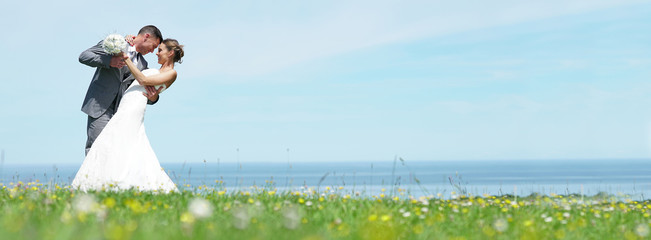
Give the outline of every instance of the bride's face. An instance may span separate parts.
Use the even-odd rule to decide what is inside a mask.
[[[168,61],[172,57],[173,53],[166,48],[168,47],[164,44],[160,44],[156,53],[156,54],[158,58],[158,62],[159,64],[163,64]]]

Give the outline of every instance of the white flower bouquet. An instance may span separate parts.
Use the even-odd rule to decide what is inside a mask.
[[[110,34],[105,38],[103,42],[102,47],[106,53],[113,54],[117,54],[121,52],[126,50],[127,46],[127,43],[125,39],[126,38],[119,34]]]

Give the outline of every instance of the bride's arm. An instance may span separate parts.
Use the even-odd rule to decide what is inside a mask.
[[[125,58],[124,60],[127,66],[135,78],[141,85],[146,86],[154,86],[162,84],[165,84],[166,87],[169,87],[173,82],[176,79],[177,73],[173,70],[150,76],[145,76],[125,54]]]

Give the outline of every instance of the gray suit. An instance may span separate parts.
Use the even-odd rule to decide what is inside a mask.
[[[111,67],[110,62],[113,55],[105,53],[101,46],[102,40],[98,44],[82,52],[79,57],[79,62],[91,67],[95,67],[96,69],[84,100],[81,110],[88,115],[87,133],[88,137],[86,144],[86,155],[97,137],[117,110],[120,101],[123,94],[128,87],[135,79],[126,66],[120,69]],[[137,58],[137,68],[142,70],[147,68],[147,62],[139,52],[136,57]],[[148,102],[150,105],[154,102]]]

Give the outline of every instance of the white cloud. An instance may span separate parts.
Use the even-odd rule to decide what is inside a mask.
[[[198,30],[209,34],[196,42],[196,60],[204,65],[196,64],[191,71],[199,71],[206,75],[216,73],[238,75],[259,75],[289,67],[302,62],[346,53],[365,48],[411,41],[426,38],[503,25],[514,24],[529,21],[604,9],[644,1],[587,1],[583,0],[567,1],[556,0],[535,2],[505,1],[452,2],[446,1],[406,2],[393,1],[360,3],[356,2],[336,2],[328,6],[321,6],[317,9],[310,8],[306,9],[309,14],[297,16],[277,9],[270,9],[254,19],[241,19],[232,14],[227,18]]]

